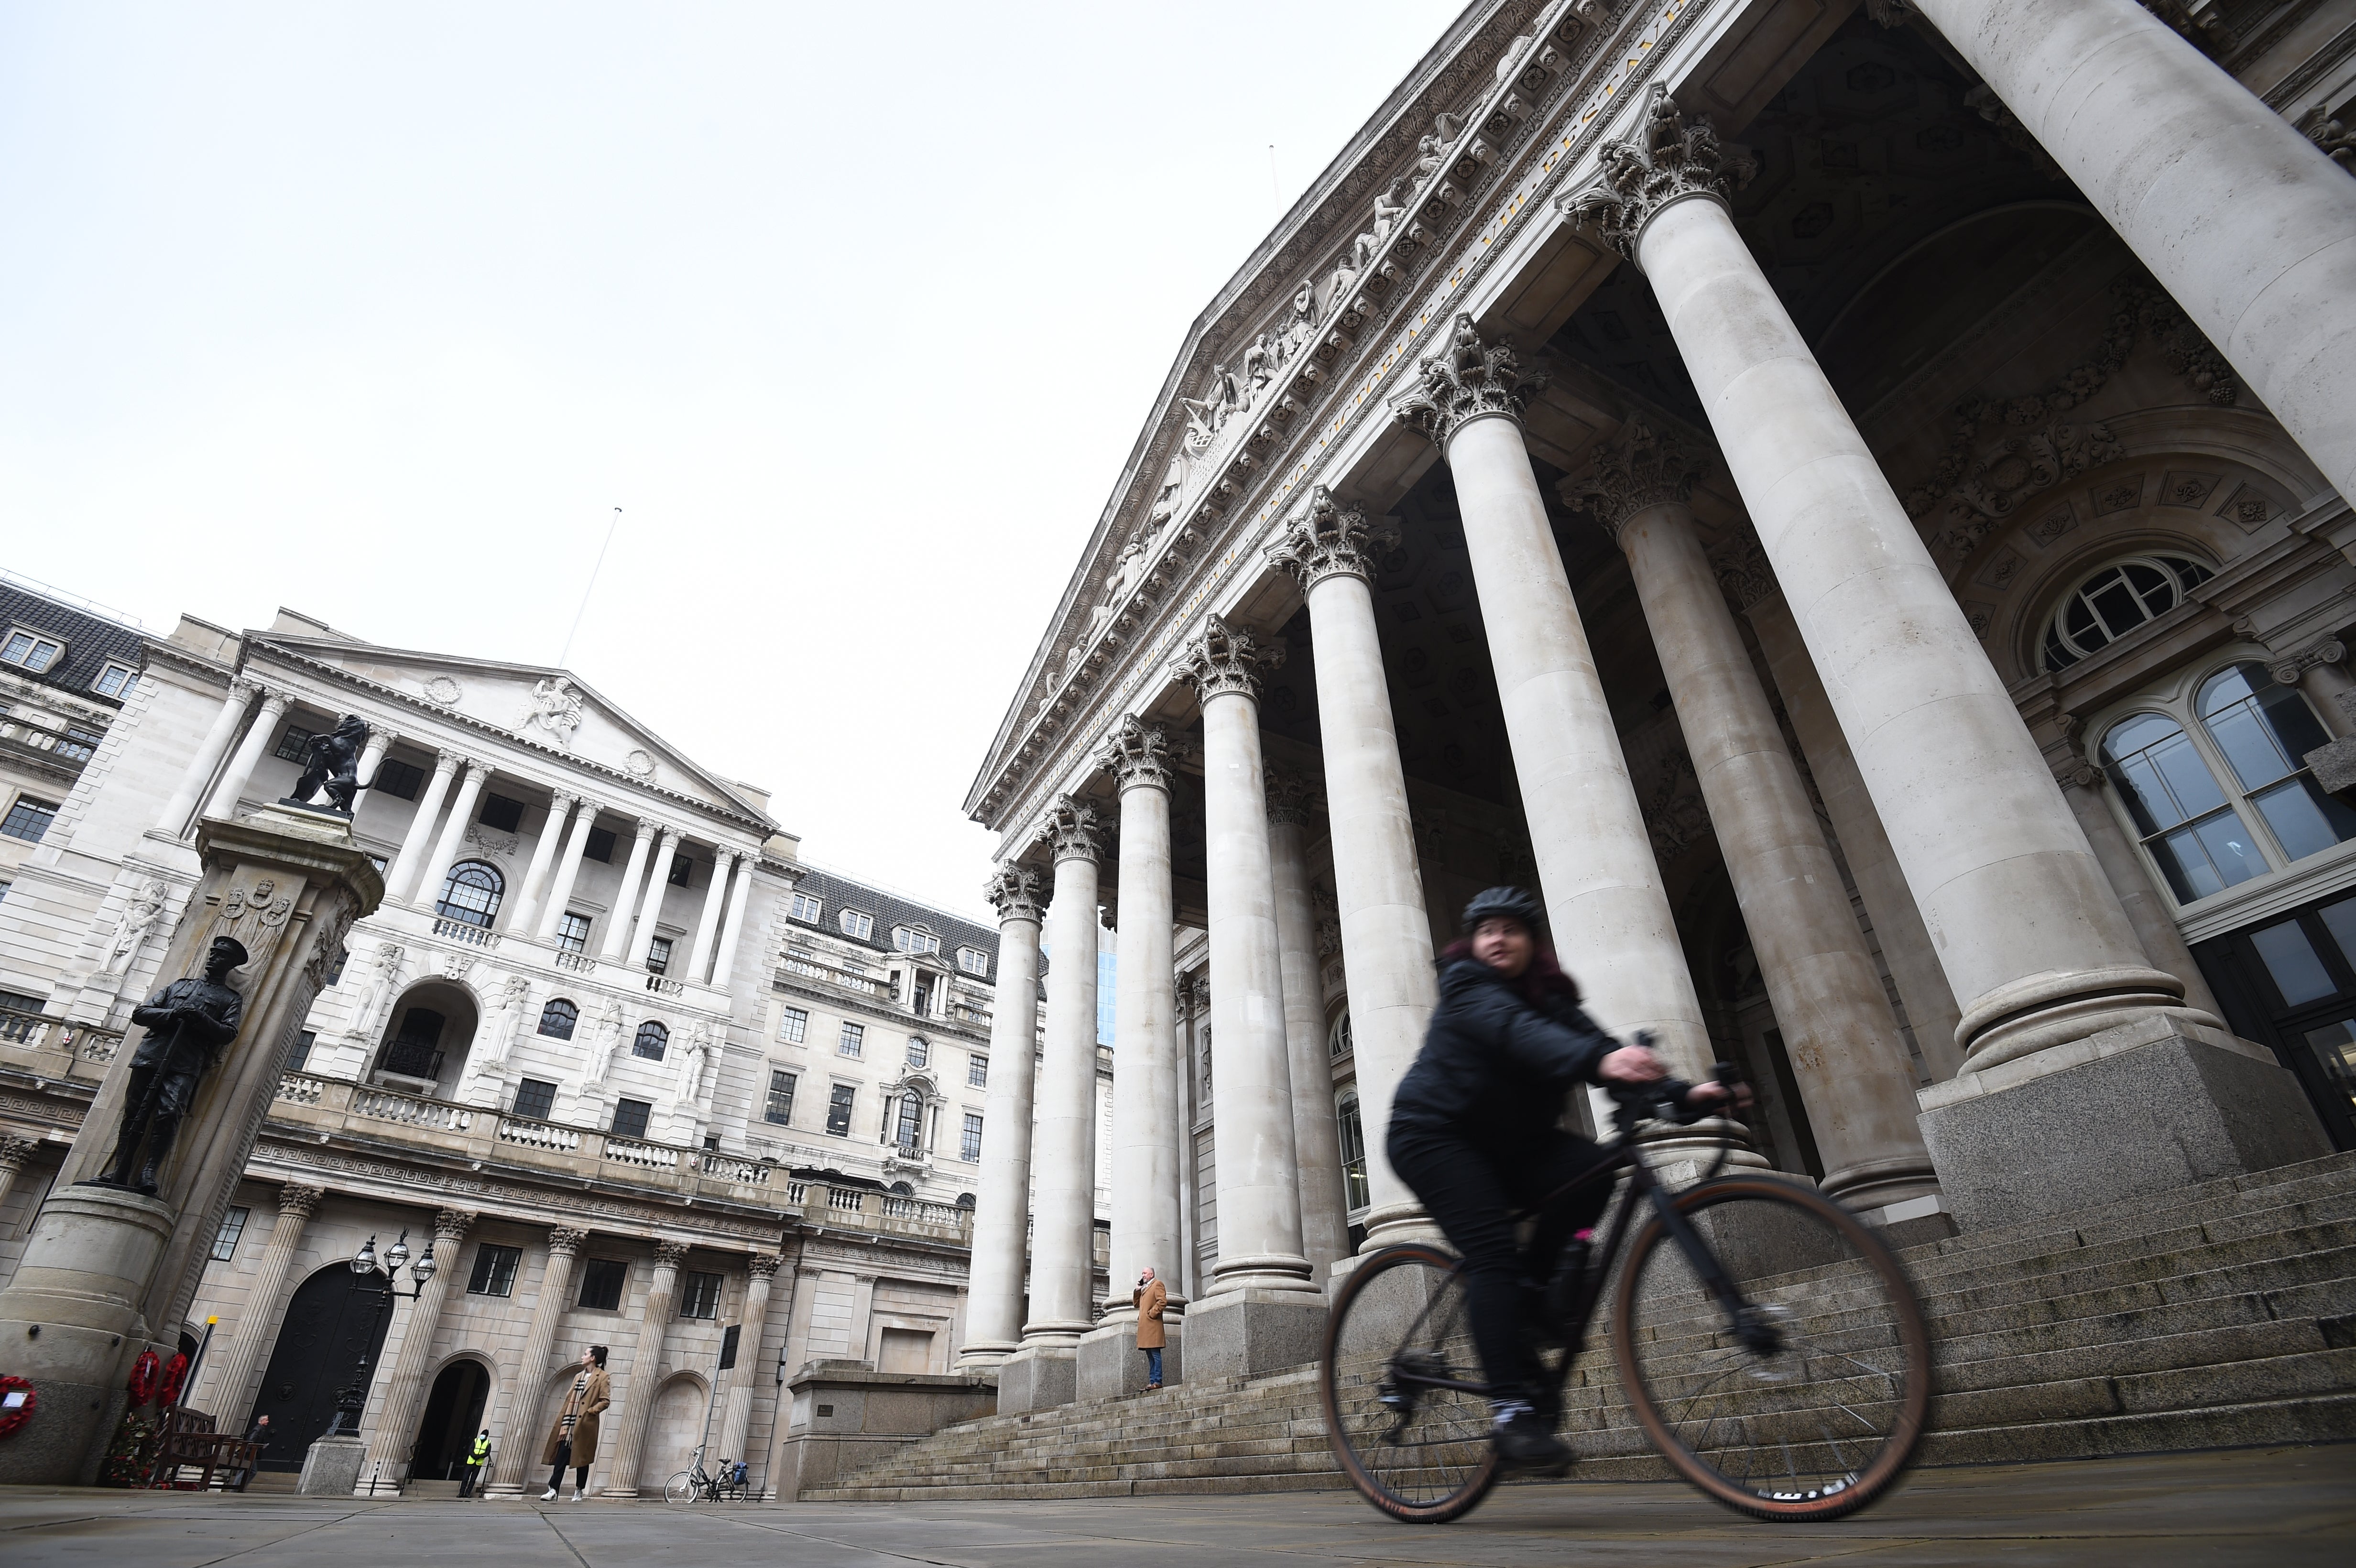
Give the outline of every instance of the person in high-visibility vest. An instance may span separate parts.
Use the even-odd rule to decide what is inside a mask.
[[[479,1475],[488,1465],[491,1445],[488,1430],[485,1427],[478,1435],[471,1445],[466,1460],[464,1476],[459,1494],[460,1498],[471,1498]]]

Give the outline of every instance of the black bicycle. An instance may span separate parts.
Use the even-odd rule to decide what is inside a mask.
[[[1574,1446],[1583,1427],[1599,1451],[1623,1452],[1630,1421],[1678,1474],[1729,1507],[1765,1520],[1822,1521],[1857,1511],[1885,1491],[1910,1463],[1925,1425],[1932,1378],[1928,1338],[1915,1290],[1890,1250],[1848,1210],[1794,1179],[1760,1171],[1722,1175],[1730,1133],[1700,1180],[1676,1191],[1661,1184],[1635,1135],[1647,1119],[1693,1123],[1656,1085],[1612,1086],[1616,1136],[1598,1168],[1547,1198],[1547,1210],[1595,1183],[1629,1179],[1579,1273],[1568,1253],[1541,1342],[1558,1341],[1558,1359],[1544,1361]],[[1460,1261],[1441,1245],[1417,1242],[1377,1251],[1343,1282],[1331,1313],[1322,1366],[1323,1410],[1335,1456],[1357,1490],[1380,1509],[1402,1521],[1445,1522],[1468,1513],[1502,1478]],[[1601,1377],[1569,1378],[1589,1325],[1608,1287],[1620,1400]],[[1734,1070],[1718,1063],[1719,1082],[1733,1085]]]

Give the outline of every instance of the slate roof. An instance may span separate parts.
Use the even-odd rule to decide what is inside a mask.
[[[796,891],[819,898],[823,911],[819,923],[789,920],[792,926],[826,933],[830,937],[884,954],[894,953],[891,934],[894,925],[925,926],[942,940],[941,956],[958,974],[967,973],[957,964],[956,950],[961,946],[972,947],[990,955],[989,973],[969,977],[994,985],[998,942],[997,930],[845,878],[811,869],[801,876]],[[873,916],[873,935],[862,943],[847,935],[837,923],[837,915],[845,906]]]
[[[145,640],[141,633],[120,623],[84,612],[0,578],[0,635],[11,625],[21,625],[54,635],[65,643],[65,656],[48,670],[37,675],[18,666],[7,667],[16,677],[71,692],[85,700],[119,708],[121,699],[100,696],[92,688],[109,662],[118,662],[136,670],[145,668]]]

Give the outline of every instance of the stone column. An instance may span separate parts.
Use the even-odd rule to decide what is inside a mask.
[[[412,1458],[423,1379],[443,1305],[457,1266],[460,1245],[477,1216],[468,1211],[444,1210],[436,1212],[432,1253],[437,1266],[430,1277],[418,1286],[408,1311],[398,1350],[389,1361],[380,1361],[378,1387],[368,1399],[372,1428],[363,1483],[373,1474],[405,1476]]]
[[[1334,1262],[1351,1253],[1326,1034],[1306,841],[1313,792],[1302,780],[1268,772],[1267,795],[1272,881],[1280,970],[1303,1249],[1312,1264],[1312,1279],[1323,1286]]]
[[[252,681],[232,678],[220,711],[191,759],[157,819],[155,831],[173,838],[181,838],[205,786],[227,752],[257,689]]]
[[[13,1135],[0,1135],[0,1205],[5,1203],[25,1162],[37,1147],[36,1142]],[[5,1232],[0,1230],[0,1237],[5,1237]]]
[[[2356,491],[2356,183],[2306,137],[2135,0],[1914,0],[1914,5],[1985,80],[2344,496]]]
[[[273,744],[279,724],[293,701],[290,693],[263,686],[261,707],[214,791],[205,812],[208,816],[225,818],[234,817],[236,804],[265,751]]]
[[[1442,446],[1454,481],[1535,859],[1561,962],[1580,982],[1596,1022],[1622,1038],[1648,1028],[1676,1075],[1703,1077],[1715,1056],[1611,713],[1523,439],[1520,417],[1525,400],[1544,379],[1522,374],[1511,348],[1482,343],[1469,316],[1459,316],[1448,347],[1421,362],[1419,385],[1393,404],[1403,419]],[[1369,1123],[1370,1145],[1383,1136]]]
[[[423,864],[417,883],[409,891],[410,901],[431,913],[437,904],[444,881],[460,856],[466,832],[472,823],[477,800],[492,771],[487,763],[469,762],[431,857]]]
[[[1248,1375],[1305,1363],[1316,1355],[1324,1313],[1302,1246],[1292,1101],[1264,773],[1258,725],[1258,695],[1262,674],[1281,663],[1281,647],[1267,647],[1215,614],[1183,649],[1172,667],[1198,694],[1204,724],[1208,946],[1212,984],[1213,1105],[1217,1136],[1215,1169],[1218,1252],[1205,1296],[1189,1310],[1188,1344],[1192,1379]]]
[[[203,1389],[190,1391],[187,1403],[214,1413],[218,1430],[243,1433],[250,1406],[250,1387],[274,1339],[276,1323],[284,1303],[286,1279],[307,1222],[325,1195],[322,1188],[291,1184],[280,1188],[278,1212],[246,1296],[246,1303],[229,1341],[208,1364]]]
[[[1704,467],[1701,456],[1632,419],[1562,490],[1565,500],[1582,506],[1625,554],[1712,824],[1825,1168],[1822,1189],[1858,1209],[1909,1220],[1933,1212],[1937,1185],[1915,1124],[1914,1075],[1884,989],[1800,775],[1698,537],[1687,500]]]
[[[548,1378],[557,1327],[571,1302],[570,1279],[576,1258],[590,1232],[559,1227],[550,1232],[548,1256],[522,1352],[485,1423],[493,1432],[495,1446],[494,1478],[482,1489],[485,1497],[515,1498],[522,1495],[540,1458],[544,1434],[537,1430],[542,1388]]]
[[[984,891],[1001,918],[981,1165],[969,1257],[966,1342],[959,1350],[957,1370],[966,1375],[992,1373],[1017,1347],[1023,1328],[1026,1241],[1029,1227],[1042,880],[1029,866],[1002,866]]]
[[[746,912],[756,859],[749,856],[741,864],[731,891],[711,984],[724,989],[729,987],[739,951],[746,918]]]
[[[1099,828],[1094,806],[1066,795],[1054,807],[1048,832],[1055,869],[1046,931],[1052,967],[1034,1119],[1033,1186],[1035,1220],[1028,1311],[1020,1349],[999,1368],[1001,1413],[1066,1403],[1075,1398],[1077,1342],[1092,1325],[1090,1304],[1093,1262]]]
[[[763,1335],[774,1279],[784,1259],[776,1253],[758,1253],[747,1259],[748,1277],[736,1367],[725,1396],[715,1460],[752,1459],[745,1448],[755,1378],[766,1370]]]
[[[568,904],[584,859],[587,838],[594,827],[599,810],[596,803],[584,797],[574,814],[568,840],[561,851],[545,902],[541,906],[532,933],[540,942],[552,941]]]
[[[1965,1073],[1921,1093],[1924,1133],[1948,1199],[1963,1223],[2007,1222],[2320,1153],[2320,1131],[2290,1074],[2182,1000],[2182,982],[2153,966],[2014,706],[1906,514],[1734,226],[1724,193],[1751,165],[1724,154],[1707,123],[1690,124],[1656,89],[1645,144],[1622,143],[1605,160],[1613,180],[1579,208],[1650,277],[1760,538],[1931,932],[1961,1010]],[[2046,1073],[2083,1068],[2072,1084],[2029,1087]],[[2228,1118],[2218,1095],[2243,1101]]]
[[[627,964],[633,970],[644,967],[666,900],[670,868],[682,837],[677,829],[665,828],[648,871],[643,894],[639,902],[637,922],[629,944]]]
[[[642,818],[637,822],[633,842],[599,955],[604,962],[620,962],[629,944],[633,923],[643,893],[650,844],[657,831],[657,823]]]
[[[613,1403],[602,1425],[616,1435],[609,1465],[602,1454],[597,1463],[606,1466],[607,1482],[595,1495],[610,1499],[633,1499],[639,1495],[636,1478],[659,1379],[664,1343],[674,1301],[679,1271],[689,1251],[685,1243],[659,1240],[655,1245],[655,1264],[646,1298],[637,1316],[638,1328],[627,1376],[612,1378]]]
[[[1102,757],[1119,788],[1118,967],[1110,1162],[1110,1232],[1105,1317],[1079,1344],[1076,1378],[1077,1398],[1100,1400],[1143,1390],[1145,1361],[1136,1349],[1136,1317],[1130,1296],[1141,1268],[1152,1266],[1167,1289],[1164,1381],[1183,1381],[1179,1359],[1180,1320],[1185,1299],[1180,1253],[1180,1124],[1173,961],[1174,923],[1170,810],[1173,778],[1167,730],[1124,717]]]
[[[546,887],[565,833],[566,821],[579,797],[563,790],[554,791],[519,891],[503,924],[509,931],[530,935],[537,925]]]
[[[1934,1082],[1952,1079],[1963,1060],[1954,1038],[1960,1014],[1920,912],[1795,625],[1760,553],[1737,571],[1721,570],[1721,585],[1730,585],[1747,612],[1831,822],[1912,1027],[1917,1050]],[[1757,549],[1755,536],[1745,539],[1745,558]]]
[[[352,805],[355,818],[391,746],[400,739],[399,733],[389,728],[371,725],[356,769],[356,775],[363,786],[355,793]]]
[[[423,861],[428,856],[452,776],[464,759],[452,751],[438,749],[434,768],[400,848],[387,871],[387,898],[405,901],[417,880]]]
[[[2162,896],[2104,795],[2110,781],[2098,767],[2072,756],[2056,767],[2055,779],[2136,933],[2144,950],[2158,965],[2183,982],[2187,1005],[2215,1014],[2222,1010],[2174,919],[2172,903]]]
[[[1397,536],[1370,523],[1363,508],[1340,506],[1321,485],[1269,555],[1299,581],[1310,610],[1334,879],[1370,1190],[1365,1249],[1375,1249],[1429,1228],[1412,1195],[1387,1164],[1385,1136],[1395,1087],[1419,1052],[1437,996],[1431,936],[1370,588],[1374,557]]]
[[[717,848],[710,882],[696,929],[687,966],[680,978],[701,984],[706,979],[712,950],[718,934],[722,913],[725,907],[729,880],[736,859],[735,852],[724,848]]]

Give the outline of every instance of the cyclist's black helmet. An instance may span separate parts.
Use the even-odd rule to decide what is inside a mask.
[[[1536,897],[1517,887],[1494,887],[1476,895],[1465,908],[1462,917],[1462,930],[1470,935],[1483,919],[1502,917],[1518,921],[1535,934],[1544,930],[1546,923],[1545,909]]]

